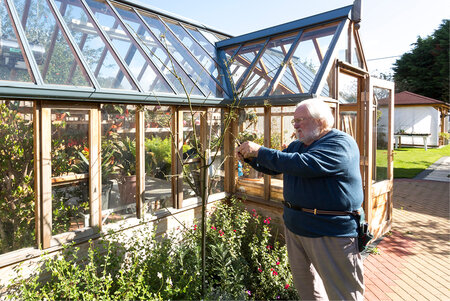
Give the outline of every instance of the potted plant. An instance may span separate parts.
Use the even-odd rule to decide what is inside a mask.
[[[110,197],[113,186],[113,182],[111,180],[111,176],[115,175],[118,173],[115,167],[114,162],[115,156],[118,151],[118,147],[114,140],[110,139],[103,139],[101,149],[101,169],[102,191],[101,200],[102,198],[102,209],[107,209],[111,206],[110,201]],[[78,152],[79,158],[79,162],[73,167],[73,171],[77,173],[89,173],[89,162],[87,158],[89,158],[89,150],[86,146],[83,150]]]
[[[118,141],[118,151],[116,154],[116,159],[119,164],[117,165],[120,171],[121,178],[119,180],[119,190],[121,201],[125,204],[130,204],[135,202],[136,196],[136,144],[134,140],[125,135],[123,139]]]

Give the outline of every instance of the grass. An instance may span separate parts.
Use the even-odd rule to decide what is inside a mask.
[[[426,151],[422,148],[399,148],[394,150],[394,178],[413,178],[428,167],[439,159],[444,156],[450,156],[450,145],[440,148],[430,148]]]

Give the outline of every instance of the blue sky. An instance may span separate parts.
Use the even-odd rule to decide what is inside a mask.
[[[363,12],[360,33],[368,65],[371,72],[389,72],[391,65],[397,58],[377,60],[370,60],[399,55],[411,50],[411,44],[415,42],[418,36],[425,37],[432,34],[442,22],[443,19],[450,19],[450,0],[363,0]],[[231,0],[225,1],[199,0],[179,1],[169,0],[139,0],[141,2],[204,24],[232,35],[238,35],[299,19],[312,15],[352,4],[353,0]]]

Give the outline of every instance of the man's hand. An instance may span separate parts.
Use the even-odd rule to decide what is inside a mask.
[[[255,143],[248,141],[243,143],[237,148],[237,150],[236,151],[239,158],[240,159],[257,157],[258,153],[259,150],[261,146]]]

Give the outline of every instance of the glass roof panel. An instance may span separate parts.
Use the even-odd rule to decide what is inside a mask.
[[[278,70],[281,67],[285,57],[290,48],[295,41],[299,33],[300,32],[295,32],[295,33],[280,37],[272,38],[266,47],[258,63],[252,71],[255,74],[253,83],[249,81],[247,85],[249,89],[256,81],[261,87],[261,89],[253,89],[244,94],[245,97],[260,96],[264,95],[266,91]],[[290,94],[294,94],[294,91],[290,91]],[[262,88],[266,86],[266,90]]]
[[[38,65],[45,84],[85,86],[92,86],[89,79],[82,70],[78,60],[75,59],[75,55],[61,31],[61,29],[50,9],[46,1],[32,0],[14,0],[15,7],[22,22],[26,36],[32,50],[33,55]]]
[[[117,5],[114,2],[114,6],[117,11],[129,28],[131,33],[133,34],[143,47],[144,50],[153,63],[160,71],[170,83],[175,90],[177,94],[184,94],[183,86],[177,78],[176,75],[180,77],[187,90],[191,92],[192,95],[203,96],[202,92],[195,86],[191,80],[177,63],[173,61],[163,46],[155,39],[153,35],[140,18],[131,8]]]
[[[250,67],[253,61],[261,49],[265,42],[266,41],[260,41],[258,42],[245,44],[232,59],[231,63],[229,67],[230,73],[235,86],[239,83],[245,70]]]
[[[217,42],[221,40],[215,35],[211,32],[205,30],[199,29],[199,31],[203,34],[206,39],[210,41],[213,45]]]
[[[219,72],[217,64],[207,52],[192,38],[182,26],[177,23],[168,20],[164,20],[166,24],[184,45],[197,59],[209,73],[221,82],[222,76]]]
[[[122,89],[131,90],[136,90],[136,87],[130,82],[121,69],[119,63],[110,50],[108,46],[102,38],[100,33],[80,2],[79,0],[55,0],[63,17],[67,24],[73,37],[85,58],[94,75],[102,88]]]
[[[211,57],[217,61],[218,61],[215,46],[203,35],[195,28],[185,25],[184,26],[187,30],[203,48],[208,52]]]
[[[188,52],[184,46],[180,44],[173,34],[171,33],[157,16],[142,12],[142,16],[154,34],[169,51],[186,72],[193,80],[196,84],[200,86],[202,91],[207,95],[211,94],[212,96],[219,97],[223,97],[223,91],[213,79],[200,65],[195,59],[190,52]]]
[[[328,50],[329,46],[339,24],[335,23],[326,27],[314,28],[303,33],[299,44],[295,50],[293,55],[279,84],[285,83],[286,87],[290,86],[297,93],[308,93],[316,75],[322,63],[324,57]],[[276,87],[272,95],[276,95],[291,94],[285,87]],[[295,83],[296,88],[291,85]]]
[[[0,20],[0,80],[6,80],[26,82],[32,82],[30,75],[31,72],[26,65],[23,54],[16,35],[12,25],[11,19],[9,18],[7,10],[3,1],[0,1],[0,16],[3,16]],[[44,49],[36,45],[30,45],[32,51],[38,51],[39,53],[43,53]]]
[[[129,35],[125,28],[122,27],[121,23],[116,16],[111,8],[102,0],[86,0],[89,6],[94,13],[97,20],[111,40],[113,44],[133,74],[138,80],[144,89],[149,92],[153,91],[158,92],[173,93],[173,91],[151,62],[141,53],[142,50],[138,47],[136,43]]]

